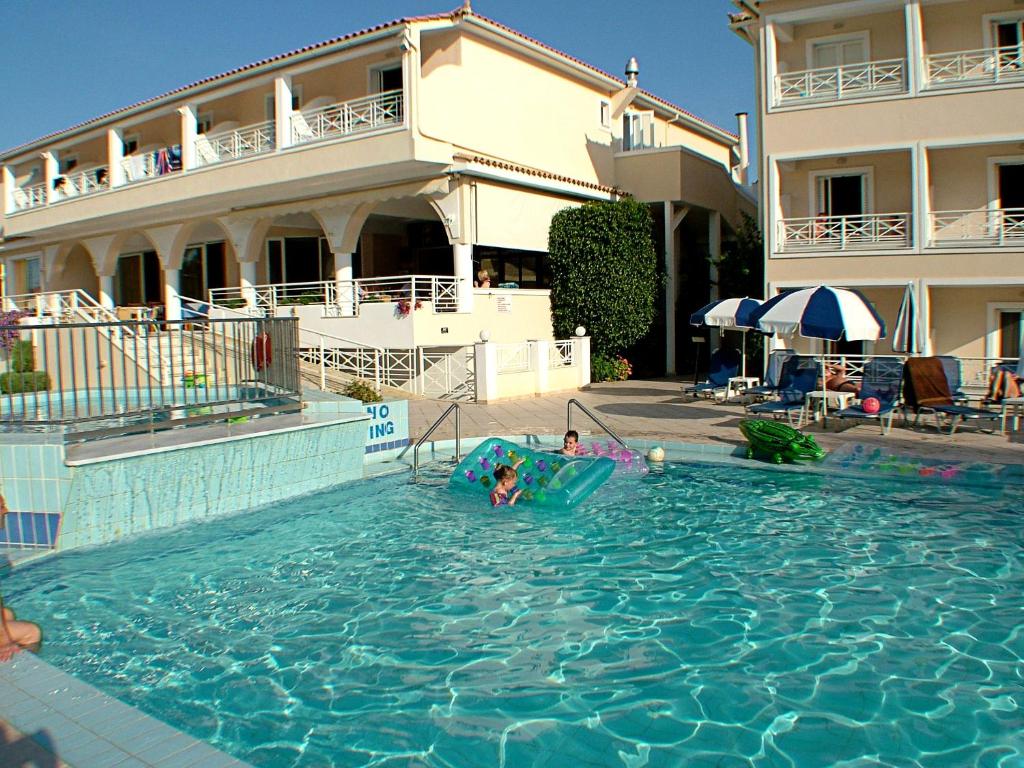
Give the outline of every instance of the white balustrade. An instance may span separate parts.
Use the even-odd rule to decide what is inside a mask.
[[[940,247],[987,245],[991,246],[1012,245],[1019,248],[1024,242],[1024,208],[1012,208],[1008,209],[990,209],[934,212],[930,213],[931,225],[930,245]]]
[[[497,364],[497,371],[499,375],[503,374],[529,372],[533,369],[531,363],[531,342],[508,344],[496,344]]]
[[[200,167],[273,151],[275,147],[275,132],[273,120],[207,135],[201,134],[196,137],[195,148],[195,166]]]
[[[1024,46],[1011,46],[945,53],[932,54],[926,57],[927,87],[942,88],[991,84],[1009,81],[1019,81],[1024,79]]]
[[[775,105],[783,105],[819,101],[823,102],[906,92],[906,65],[903,59],[887,60],[783,73],[776,76]]]
[[[79,171],[72,171],[64,175],[64,182],[60,189],[63,198],[67,198],[86,195],[109,188],[109,166],[103,165]]]
[[[883,213],[851,216],[839,216],[783,219],[779,223],[779,242],[781,250],[845,250],[875,248],[908,248],[911,244],[911,213]]]
[[[14,187],[12,195],[14,206],[18,211],[28,210],[46,205],[48,200],[47,187],[44,183],[23,187]]]
[[[557,340],[550,343],[548,366],[551,369],[555,369],[574,366],[577,365],[577,359],[576,350],[577,342],[573,339],[566,340]]]
[[[393,90],[327,106],[317,109],[293,113],[291,118],[292,144],[300,144],[375,130],[401,124],[403,120],[403,96],[401,90]]]

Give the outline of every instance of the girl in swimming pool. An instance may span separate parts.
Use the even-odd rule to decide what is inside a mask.
[[[494,475],[496,482],[495,488],[490,494],[490,499],[493,507],[514,505],[523,491],[516,486],[517,474],[516,469],[524,460],[519,460],[512,466],[500,464],[495,468]]]

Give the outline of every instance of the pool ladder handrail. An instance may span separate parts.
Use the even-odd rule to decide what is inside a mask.
[[[567,404],[567,431],[572,429],[572,414],[574,405],[578,408],[602,429],[622,447],[628,449],[629,447],[624,440],[620,437],[594,413],[577,399],[571,397]]]
[[[425,433],[416,443],[414,449],[414,475],[418,474],[419,464],[418,452],[420,448],[429,438],[441,423],[445,421],[454,410],[455,414],[455,462],[457,463],[461,457],[461,409],[458,403],[453,403],[444,411]]]

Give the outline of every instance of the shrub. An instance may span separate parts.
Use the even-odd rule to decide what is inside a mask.
[[[27,340],[19,340],[14,343],[10,352],[9,365],[9,370],[13,372],[26,373],[33,371],[35,368],[34,347],[31,341]]]
[[[46,371],[16,372],[12,371],[0,375],[0,393],[7,394],[13,394],[25,392],[44,391],[50,389],[50,380]]]
[[[589,203],[581,207],[563,209],[554,215],[549,231],[549,248],[552,272],[551,301],[555,338],[570,338],[578,324],[586,327],[592,339],[592,351],[599,355],[611,356],[620,353],[644,335],[653,323],[655,299],[658,285],[657,260],[652,234],[653,223],[646,204],[630,199],[614,202]]]
[[[365,403],[370,403],[381,402],[383,398],[374,388],[370,383],[356,379],[347,383],[344,387],[342,392],[345,396],[360,400]]]
[[[632,366],[626,358],[619,356],[609,356],[602,354],[593,354],[591,358],[591,378],[593,382],[616,381],[626,381],[632,373]]]

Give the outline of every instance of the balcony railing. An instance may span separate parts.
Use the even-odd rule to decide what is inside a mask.
[[[1008,209],[993,209],[931,212],[930,216],[931,231],[930,246],[939,247],[978,246],[1005,246],[1024,247],[1024,208],[1010,208]]]
[[[1024,46],[1018,45],[1004,47],[928,55],[926,61],[928,87],[943,88],[989,84],[1011,81],[1018,82],[1024,81]]]
[[[401,124],[403,120],[403,96],[401,90],[394,90],[331,105],[319,109],[293,113],[291,117],[292,144],[300,144],[375,130]]]
[[[109,188],[109,168],[105,165],[69,172],[60,177],[64,180],[54,190],[60,194],[55,195],[55,199],[66,199],[86,195]]]
[[[911,213],[882,213],[850,216],[840,216],[787,219],[780,221],[780,250],[787,251],[814,250],[860,250],[876,248],[908,248],[911,244]]]
[[[905,59],[894,59],[778,74],[776,78],[776,105],[831,101],[906,92]]]
[[[121,165],[124,175],[124,183],[129,184],[173,173],[181,170],[181,159],[180,146],[158,148],[152,151],[138,153],[126,156],[121,159]]]
[[[12,191],[13,204],[16,210],[21,211],[28,210],[46,205],[48,197],[46,184],[42,183],[24,187],[15,187]]]
[[[209,135],[200,135],[196,137],[195,148],[195,161],[197,167],[206,166],[272,151],[275,149],[275,129],[273,120]]]
[[[361,305],[378,303],[407,302],[408,311],[415,311],[417,303],[429,302],[433,313],[456,312],[458,305],[459,281],[451,276],[425,275],[404,275],[343,281],[327,281],[257,285],[250,287],[228,287],[209,290],[209,302],[218,307],[256,316],[273,316],[281,306],[298,305],[323,305],[328,316],[359,316]]]

